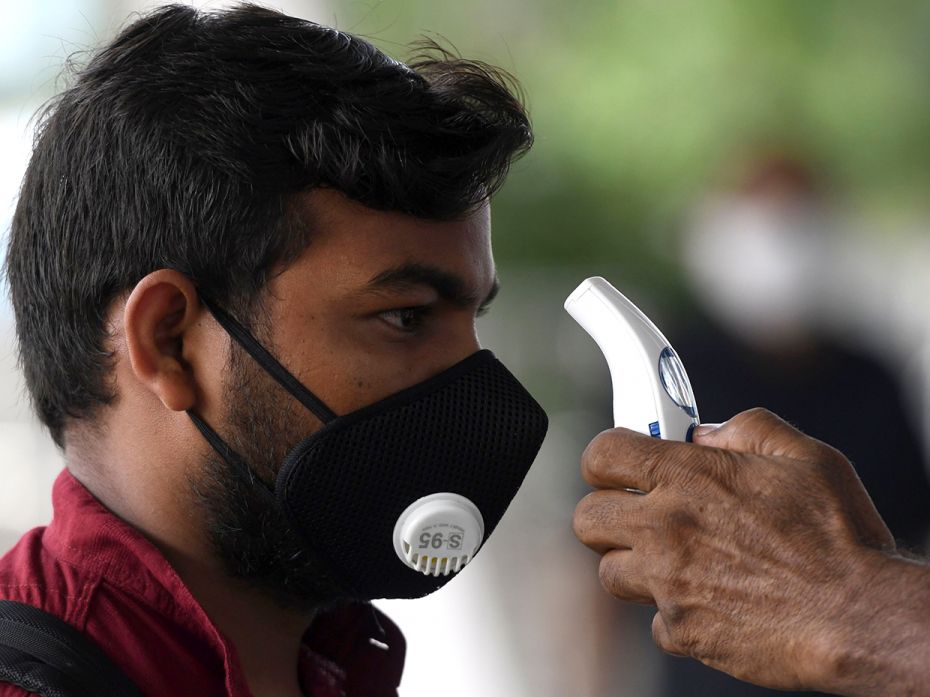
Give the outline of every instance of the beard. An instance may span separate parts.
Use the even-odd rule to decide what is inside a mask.
[[[227,575],[262,593],[283,608],[303,612],[309,612],[348,597],[286,519],[279,505],[271,501],[265,488],[273,492],[279,469],[292,448],[312,432],[314,424],[308,413],[252,360],[241,347],[232,341],[223,391],[226,405],[226,418],[217,431],[251,469],[251,477],[211,450],[189,483],[205,521],[208,538]]]

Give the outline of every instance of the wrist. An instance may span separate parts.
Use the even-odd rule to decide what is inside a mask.
[[[811,657],[819,664],[812,668],[810,688],[850,697],[876,697],[888,695],[923,695],[930,675],[930,643],[927,638],[930,625],[930,567],[893,554],[863,547],[855,556],[848,572],[836,589],[826,589],[837,601],[817,634]]]

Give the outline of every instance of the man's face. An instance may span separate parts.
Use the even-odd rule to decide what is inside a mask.
[[[351,412],[435,375],[480,349],[474,321],[496,292],[497,282],[491,253],[489,211],[486,206],[459,222],[436,222],[365,208],[332,190],[318,189],[307,196],[313,235],[303,255],[269,282],[264,308],[251,327],[257,338],[305,385],[338,415]],[[328,580],[278,511],[272,509],[221,459],[211,453],[192,485],[206,511],[212,541],[229,574],[255,585],[286,605],[313,605],[338,597],[342,591]],[[233,342],[223,392],[226,414],[220,433],[266,483],[272,486],[284,456],[300,441],[322,424],[276,383]],[[372,477],[391,475],[372,471]]]
[[[396,213],[370,210],[332,190],[320,189],[310,195],[312,239],[303,257],[269,283],[268,321],[277,357],[337,414],[345,414],[427,378],[479,350],[474,318],[482,305],[491,298],[497,282],[491,253],[489,209],[484,207],[461,222],[431,222]]]

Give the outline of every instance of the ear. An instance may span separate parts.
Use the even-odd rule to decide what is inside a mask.
[[[190,279],[178,271],[162,269],[145,276],[134,288],[125,305],[123,323],[127,349],[133,374],[171,411],[183,411],[193,406],[196,400],[195,383],[191,369],[183,359],[182,352],[185,335],[197,321],[201,308],[196,289]]]

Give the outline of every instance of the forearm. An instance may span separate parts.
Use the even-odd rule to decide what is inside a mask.
[[[849,697],[930,697],[930,568],[927,564],[877,552],[870,552],[865,555],[861,577],[850,581],[860,585],[861,591],[838,622],[831,639],[833,657],[820,689]]]

